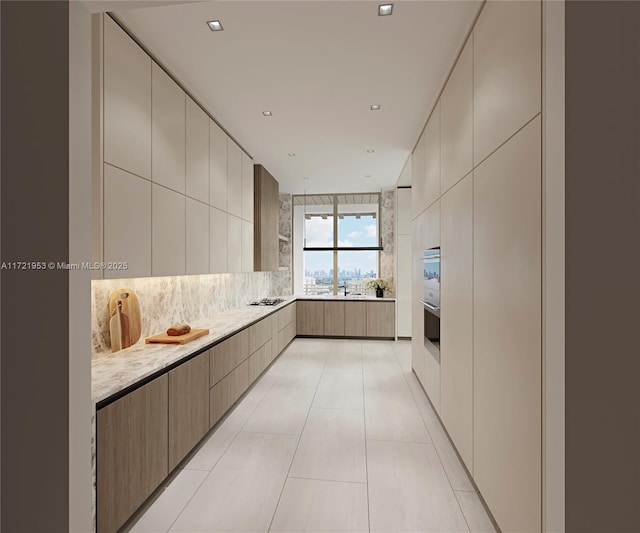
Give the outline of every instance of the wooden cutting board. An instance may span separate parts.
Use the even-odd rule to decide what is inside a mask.
[[[185,344],[197,338],[205,335],[209,333],[209,329],[192,329],[189,333],[177,336],[169,336],[166,332],[149,337],[145,339],[145,343],[149,344],[150,343],[179,344]]]
[[[141,319],[139,302],[137,296],[133,290],[126,288],[121,288],[112,292],[110,296],[108,305],[109,309],[112,351],[117,351],[128,347],[134,344],[140,339],[141,333]]]

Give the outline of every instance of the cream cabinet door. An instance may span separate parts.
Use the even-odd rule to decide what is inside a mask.
[[[242,220],[242,247],[241,254],[242,272],[253,272],[254,264],[254,227],[253,223]]]
[[[416,217],[427,207],[424,203],[425,179],[425,137],[424,132],[417,143],[412,155],[412,192],[411,196],[412,204],[412,218]]]
[[[435,107],[427,125],[425,129],[424,138],[424,156],[425,160],[424,165],[424,186],[422,203],[425,208],[432,205],[440,196],[441,147],[440,128],[440,102],[438,102]]]
[[[441,101],[441,192],[444,193],[473,169],[473,35],[471,35],[460,56],[442,94]]]
[[[541,221],[541,121],[539,116],[474,170],[474,479],[503,531],[541,531],[541,521]]]
[[[210,160],[210,192],[209,205],[223,211],[227,212],[227,196],[228,190],[227,167],[228,163],[227,158],[227,145],[228,137],[217,124],[210,120],[209,122],[210,134],[210,146],[209,150]]]
[[[151,220],[152,205],[151,182],[107,164],[104,164],[104,262],[128,262],[128,270],[104,270],[104,278],[145,277],[152,275],[151,252],[151,239],[152,235]]]
[[[425,379],[425,369],[427,352],[424,343],[424,332],[423,307],[420,301],[423,297],[424,288],[423,285],[423,253],[424,249],[423,226],[424,213],[412,221],[412,245],[411,268],[412,290],[411,305],[412,367],[417,377],[424,387]]]
[[[184,92],[155,62],[152,67],[152,180],[155,182],[180,193],[185,194],[185,143],[186,133],[185,129],[186,97]]]
[[[473,70],[474,84],[474,165],[479,163],[536,115],[541,109],[541,1],[504,2],[498,1],[489,1],[484,6],[473,33],[474,51]]]
[[[228,219],[228,244],[227,248],[228,252],[228,272],[242,272],[242,220],[235,216],[229,214]]]
[[[104,161],[138,176],[151,179],[151,78],[152,60],[110,17],[104,16]]]
[[[468,175],[441,197],[441,319],[440,330],[441,392],[440,396],[441,406],[440,414],[450,436],[470,472],[473,472],[473,175]]]
[[[210,273],[224,273],[228,272],[228,225],[227,221],[228,217],[227,213],[212,207],[210,210]]]
[[[206,204],[209,202],[209,118],[206,114],[191,98],[187,97],[186,102],[186,195]]]
[[[186,258],[186,245],[185,241],[186,221],[186,211],[185,196],[153,183],[152,190],[152,276],[184,275],[186,268],[185,262]]]
[[[253,161],[246,153],[242,152],[241,157],[242,185],[242,218],[248,222],[253,223],[254,219],[254,168]]]
[[[242,169],[242,152],[238,145],[230,139],[228,139],[227,152],[228,161],[227,178],[228,182],[227,197],[227,210],[229,214],[237,217],[241,217],[243,204],[242,195],[243,184]]]
[[[205,204],[187,197],[186,200],[186,274],[208,274],[210,270],[210,252],[209,248],[210,244],[210,227],[209,214],[210,208]]]

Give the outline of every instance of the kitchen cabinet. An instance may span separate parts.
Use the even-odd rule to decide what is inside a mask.
[[[169,472],[173,470],[209,430],[209,351],[206,351],[187,362],[182,364],[168,373],[169,418],[168,427],[169,440],[168,465]]]
[[[324,302],[324,336],[345,336],[345,302],[328,302]]]
[[[472,170],[473,166],[473,35],[471,35],[465,46],[443,91],[441,99],[441,192],[445,192]]]
[[[474,165],[478,164],[537,114],[541,111],[541,2],[528,1],[524,2],[487,2],[476,23],[473,34],[473,89]]]
[[[147,179],[151,179],[151,81],[152,59],[109,17],[104,17],[104,140],[104,161],[110,164],[133,174]]]
[[[210,417],[209,424],[211,428],[218,422],[227,411],[247,389],[249,385],[249,376],[248,371],[249,361],[245,361],[210,389]]]
[[[241,162],[242,182],[242,218],[248,222],[253,223],[254,219],[254,168],[253,161],[246,153],[242,152]]]
[[[242,233],[241,256],[241,270],[244,272],[253,272],[254,262],[254,227],[253,223],[242,220]]]
[[[259,348],[249,357],[248,366],[248,375],[249,383],[253,383],[269,365],[273,359],[272,348],[272,343],[277,342],[270,340]]]
[[[227,272],[242,272],[242,220],[234,215],[229,214],[227,220],[227,228],[228,232],[227,241]]]
[[[212,387],[249,357],[249,329],[247,328],[229,338],[214,346],[210,350],[210,377],[209,386]]]
[[[168,375],[164,374],[96,412],[97,446],[97,532],[108,533],[117,531],[131,515],[160,484],[168,474]]]
[[[345,302],[344,323],[344,335],[348,337],[363,337],[367,336],[367,302]]]
[[[184,275],[186,267],[185,263],[186,255],[185,230],[186,220],[186,197],[180,194],[159,185],[153,184],[152,189],[152,276]]]
[[[423,133],[420,137],[414,149],[412,156],[412,192],[411,196],[412,200],[412,218],[417,217],[426,207],[424,200],[425,182],[425,134]]]
[[[228,186],[227,169],[228,165],[227,150],[227,144],[228,140],[227,136],[221,128],[211,119],[209,122],[209,137],[210,175],[209,204],[214,207],[222,211],[227,212],[227,202]]]
[[[228,272],[228,231],[227,224],[228,214],[216,208],[212,207],[210,209],[210,273],[224,273]]]
[[[440,416],[450,436],[469,471],[473,473],[473,175],[469,174],[446,193],[441,200],[441,332],[440,355],[441,385],[440,401],[441,405]]]
[[[278,223],[279,211],[279,186],[277,180],[261,165],[254,165],[254,230],[255,234],[254,245],[254,271],[274,271],[278,269],[279,263]]]
[[[541,288],[541,226],[541,118],[537,117],[490,156],[474,170],[474,247],[474,290],[473,299],[474,343],[473,389],[474,411],[474,479],[503,531],[541,531],[541,386]]]
[[[367,320],[366,325],[367,337],[395,337],[395,306],[394,302],[366,302],[366,314]]]
[[[429,207],[440,197],[441,165],[440,111],[441,106],[439,101],[435,107],[424,132],[424,155],[425,159],[424,168],[424,189],[422,202],[423,208]]]
[[[152,229],[152,203],[151,182],[105,163],[104,168],[104,262],[128,262],[128,268],[125,274],[129,277],[146,277],[152,274],[152,255],[151,251]],[[123,270],[104,270],[104,278],[120,278],[123,274]]]
[[[271,339],[272,333],[271,326],[272,316],[268,316],[249,327],[249,351],[252,355],[256,351]]]
[[[312,301],[296,301],[297,309],[297,334],[309,336],[324,336],[324,302]]]
[[[412,363],[412,368],[420,382],[424,388],[427,351],[424,342],[424,307],[419,301],[423,299],[424,287],[423,261],[424,241],[424,219],[427,213],[423,213],[413,221],[412,226],[412,298],[411,303],[412,337],[411,341]]]
[[[185,238],[186,256],[186,275],[199,274],[208,274],[210,271],[210,235],[209,206],[191,198],[186,197],[186,234]]]
[[[190,98],[186,96],[186,195],[206,204],[209,202],[209,116]]]
[[[153,63],[152,74],[152,181],[180,193],[185,194],[185,142],[186,134],[185,130],[186,96],[184,92],[157,64]]]
[[[228,213],[237,217],[242,217],[242,190],[243,186],[242,165],[242,151],[233,140],[228,139],[227,144],[227,209]]]

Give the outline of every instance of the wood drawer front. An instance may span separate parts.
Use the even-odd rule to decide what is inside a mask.
[[[291,304],[282,309],[278,314],[278,332],[285,328],[288,324],[292,322],[295,312],[295,304]]]
[[[212,428],[216,423],[248,388],[248,372],[249,360],[244,362],[209,390],[209,409],[210,417],[209,424]]]
[[[165,374],[101,409],[97,413],[97,532],[107,533],[116,532],[168,475],[168,376]]]
[[[169,372],[169,471],[173,470],[201,439],[209,429],[209,352],[207,351],[174,369]]]
[[[281,353],[287,346],[295,336],[295,323],[291,323],[278,333],[278,353]]]
[[[324,336],[324,302],[310,301],[300,301],[296,303],[297,309],[297,333],[301,335],[320,336]]]
[[[250,384],[254,382],[257,378],[271,362],[273,360],[272,351],[272,340],[270,340],[253,354],[250,357],[248,362],[249,364],[248,375]]]
[[[271,321],[272,325],[271,332],[271,360],[275,359],[279,354],[280,352],[278,339],[279,335],[279,317],[283,310],[271,315]]]
[[[367,336],[367,302],[345,302],[345,329],[344,336],[363,337]]]
[[[324,302],[324,335],[329,336],[344,336],[345,332],[345,302]]]
[[[249,357],[249,330],[245,329],[210,349],[210,379],[209,386],[212,387],[241,363]]]
[[[366,312],[367,320],[367,337],[395,337],[395,302],[366,302],[367,308]]]
[[[250,327],[249,330],[249,342],[250,348],[249,353],[252,354],[265,344],[269,340],[271,339],[272,332],[271,330],[272,326],[271,321],[272,317],[268,316]]]

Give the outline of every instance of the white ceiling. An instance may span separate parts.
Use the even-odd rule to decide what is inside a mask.
[[[117,17],[217,120],[259,163],[264,165],[279,181],[281,192],[302,193],[367,192],[394,185],[412,149],[480,7],[482,1],[395,1],[393,16],[377,17],[378,1],[235,1],[210,1],[163,6],[124,9],[126,2],[115,3]],[[204,22],[219,19],[225,31],[212,33]],[[381,104],[381,111],[370,111],[369,104]],[[272,118],[261,115],[265,109],[273,112]]]

